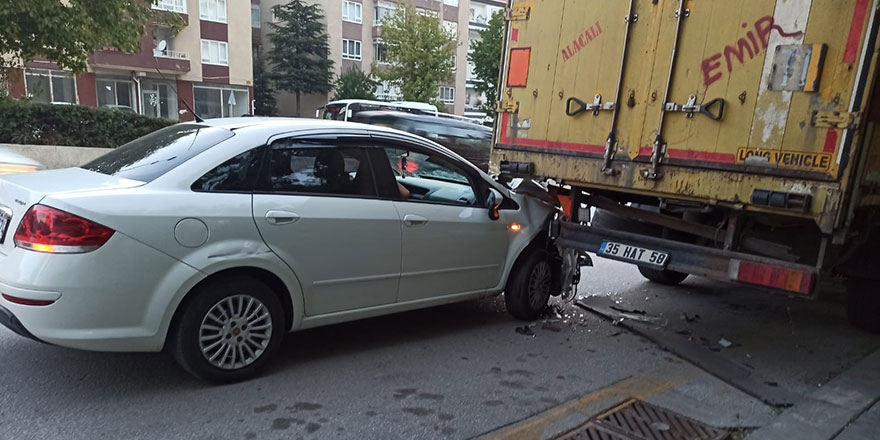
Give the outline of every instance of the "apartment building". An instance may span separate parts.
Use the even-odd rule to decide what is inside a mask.
[[[78,105],[108,108],[182,121],[194,120],[188,105],[202,118],[230,117],[252,114],[253,90],[252,49],[254,33],[251,18],[252,4],[259,10],[259,0],[159,0],[152,6],[161,14],[176,14],[182,19],[183,27],[176,34],[160,20],[150,23],[141,39],[141,51],[131,54],[108,49],[95,52],[88,58],[88,71],[76,77],[62,70],[57,64],[46,60],[34,60],[12,74],[8,80],[9,94],[15,98],[28,97],[35,102]]]
[[[505,10],[505,2],[494,0],[470,0],[468,27],[468,43],[481,40],[479,32],[488,28],[489,21],[494,13]],[[466,85],[464,103],[465,109],[463,115],[476,118],[486,116],[482,108],[486,101],[485,93],[476,91],[476,86],[480,81],[474,74],[474,63],[468,62],[467,66]]]
[[[394,13],[399,3],[407,3],[415,7],[420,12],[441,18],[444,27],[459,40],[455,56],[456,66],[453,80],[438,86],[438,97],[446,106],[449,112],[461,115],[466,113],[470,94],[478,95],[470,86],[472,94],[468,92],[468,81],[473,72],[468,67],[467,56],[471,39],[478,36],[476,31],[488,23],[488,9],[504,9],[504,0],[310,0],[321,6],[324,11],[334,68],[337,75],[355,65],[367,73],[386,64],[381,36],[381,22],[384,17]],[[288,0],[261,0],[259,11],[254,10],[254,22],[259,28],[263,50],[269,49],[271,29],[266,23],[273,21],[272,6],[285,4]],[[314,109],[323,106],[333,96],[329,95],[314,95],[305,97],[302,105],[304,116],[312,115]],[[278,105],[280,115],[293,115],[295,111],[295,102],[292,95],[279,92]],[[400,100],[399,90],[386,84],[379,85],[376,95],[379,99],[389,101]]]

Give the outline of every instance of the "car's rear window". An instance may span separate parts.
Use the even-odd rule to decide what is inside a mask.
[[[233,132],[223,128],[192,124],[178,124],[157,131],[130,142],[86,164],[82,168],[96,172],[144,182],[149,182],[168,172],[189,159],[233,136]]]

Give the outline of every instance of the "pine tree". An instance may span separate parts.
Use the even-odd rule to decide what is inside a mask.
[[[356,66],[353,66],[337,78],[335,85],[335,93],[334,100],[351,99],[361,99],[376,100],[375,92],[378,86],[378,82],[372,74],[365,73]]]
[[[412,6],[399,6],[396,13],[384,18],[382,24],[382,38],[386,51],[386,58],[391,65],[378,75],[383,79],[399,87],[404,100],[434,103],[438,103],[438,88],[442,82],[453,80],[454,57],[458,39],[444,28],[439,18],[418,13]]]
[[[328,36],[323,22],[324,16],[320,6],[316,4],[309,5],[303,0],[292,0],[286,4],[273,7],[277,22],[270,23],[273,33],[269,35],[272,47],[268,54],[268,59],[272,70],[270,77],[277,88],[296,94],[296,116],[301,116],[301,98],[303,94],[327,93],[332,89],[333,77],[333,62],[330,58]]]
[[[277,103],[274,95],[275,91],[269,81],[268,74],[265,70],[265,63],[261,52],[256,52],[254,59],[253,69],[254,81],[254,86],[255,114],[259,116],[275,116],[277,112]]]
[[[503,11],[497,11],[490,19],[488,28],[479,31],[480,39],[471,43],[470,51],[468,58],[474,65],[474,74],[477,79],[475,90],[485,93],[487,99],[483,106],[483,110],[490,114],[494,114],[497,95],[497,85],[500,67],[499,68],[503,42],[504,22]]]

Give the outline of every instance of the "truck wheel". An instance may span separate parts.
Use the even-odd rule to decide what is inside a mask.
[[[542,249],[535,247],[531,247],[526,249],[513,267],[505,289],[504,297],[507,310],[514,317],[520,320],[529,321],[537,319],[545,308],[551,295],[553,280],[552,262],[549,253]]]
[[[172,337],[172,353],[184,370],[196,377],[210,382],[225,383],[240,381],[254,376],[278,350],[285,331],[282,305],[272,289],[260,280],[244,276],[219,279],[207,284],[191,294],[197,295],[185,304]]]
[[[876,285],[879,282],[866,279],[850,279],[847,284],[846,301],[846,309],[848,321],[855,327],[864,330],[876,333],[880,333],[880,293],[872,284]]]
[[[646,278],[651,281],[666,285],[674,286],[679,284],[685,280],[689,274],[680,272],[663,269],[653,269],[642,266],[638,266],[639,272]]]

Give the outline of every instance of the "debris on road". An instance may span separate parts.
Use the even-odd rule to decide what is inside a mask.
[[[647,311],[634,309],[630,310],[615,306],[610,306],[611,309],[622,313],[641,315],[647,315]]]
[[[680,319],[689,323],[700,320],[700,316],[699,314],[695,314],[691,317],[686,313],[682,313],[680,317]]]
[[[553,332],[557,332],[557,333],[562,331],[562,327],[558,324],[559,320],[549,321],[551,320],[548,320],[544,321],[541,327],[542,330],[547,330]]]
[[[729,348],[733,346],[734,344],[730,341],[724,338],[721,338],[718,342],[719,345],[725,348]]]
[[[520,327],[516,327],[515,332],[522,335],[527,336],[535,337],[537,335],[532,331],[531,327],[533,324],[531,325],[525,325]]]

